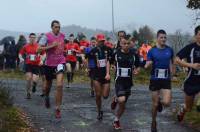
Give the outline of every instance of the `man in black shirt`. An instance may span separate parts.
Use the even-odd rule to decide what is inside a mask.
[[[94,83],[94,85],[96,96],[96,101],[98,114],[97,118],[98,120],[102,120],[103,116],[103,112],[101,107],[102,105],[102,100],[101,98],[107,99],[109,95],[110,91],[110,64],[109,60],[111,59],[112,50],[106,46],[105,45],[105,36],[102,34],[98,34],[97,37],[97,42],[98,40],[97,46],[92,49],[89,53],[89,57],[95,61],[95,67],[94,67],[92,79]]]
[[[189,68],[188,75],[185,80],[184,83],[185,100],[185,104],[184,105],[180,107],[177,117],[179,121],[182,121],[184,117],[185,113],[191,111],[194,101],[196,95],[200,94],[200,26],[197,26],[195,29],[195,38],[196,42],[190,44],[181,49],[177,55],[176,60],[176,61],[180,66],[187,67]],[[182,61],[182,59],[186,59],[186,61]]]
[[[115,63],[115,87],[116,97],[113,97],[113,100],[111,105],[111,109],[114,111],[117,105],[119,106],[117,112],[116,111],[116,116],[114,120],[113,125],[114,129],[119,129],[121,128],[120,123],[119,121],[121,117],[125,110],[125,106],[129,96],[130,96],[131,92],[131,88],[133,85],[132,78],[133,80],[133,73],[136,74],[139,72],[139,57],[136,53],[135,51],[130,49],[130,41],[129,37],[126,37],[125,35],[125,37],[121,39],[121,48],[116,51],[112,57],[111,61],[114,65]]]

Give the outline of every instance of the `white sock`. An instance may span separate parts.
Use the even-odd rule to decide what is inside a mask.
[[[119,120],[115,115],[115,117],[114,121],[119,121]]]

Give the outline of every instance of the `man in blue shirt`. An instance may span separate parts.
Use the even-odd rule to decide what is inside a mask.
[[[86,64],[87,69],[86,67],[87,70],[91,81],[91,91],[90,96],[93,97],[95,96],[94,91],[93,82],[94,70],[96,66],[95,61],[95,60],[88,55],[93,48],[95,47],[97,42],[95,37],[92,37],[90,43],[91,44],[90,47],[85,48],[85,59],[87,59]]]
[[[148,53],[147,58],[147,62],[145,66],[145,68],[152,66],[150,82],[149,89],[151,90],[152,94],[152,121],[151,132],[157,132],[157,125],[156,121],[157,111],[161,113],[164,105],[165,107],[170,105],[172,96],[171,93],[171,76],[173,64],[173,49],[166,45],[167,36],[165,31],[163,30],[159,30],[157,33],[157,42],[156,46],[151,49]],[[162,101],[161,99],[162,96]]]

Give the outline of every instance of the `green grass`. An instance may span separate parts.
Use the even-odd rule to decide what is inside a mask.
[[[14,70],[16,71],[0,71],[0,80],[1,78],[5,79],[10,78],[11,79],[15,78],[16,79],[25,79],[24,74],[24,73],[18,70]]]
[[[2,108],[0,111],[0,124],[2,119],[7,121],[5,122],[8,122],[4,124],[4,126],[7,130],[9,127],[12,131],[13,130],[17,129],[17,127],[25,128],[27,127],[25,123],[18,117],[20,116],[18,110],[10,105],[12,102],[9,101],[9,94],[4,93],[2,95],[0,91],[0,107]],[[134,78],[134,83],[137,84],[148,85],[149,83],[150,74],[150,70],[147,70],[141,69],[140,73],[136,76]],[[25,79],[24,74],[24,73],[18,70],[17,70],[13,72],[9,71],[0,71],[0,80],[1,78],[5,79],[8,78],[13,79],[11,78],[20,79]],[[192,124],[194,126],[200,126],[200,113],[196,112],[196,111],[195,107],[194,110],[192,112],[188,113],[187,114],[185,119],[188,124]],[[74,81],[74,83],[84,83],[88,82],[89,84],[89,78],[85,70],[80,70],[75,72]],[[177,79],[172,81],[172,85],[175,87],[181,87],[183,81],[186,76],[186,73],[181,73],[181,72],[177,74]],[[111,70],[111,77],[113,83],[114,77],[114,72],[115,71]],[[65,75],[65,81],[66,79],[66,73]],[[1,132],[1,128],[0,130]]]
[[[196,107],[197,106],[194,106],[192,112],[187,113],[185,116],[185,120],[187,123],[188,124],[198,129],[199,131],[200,129],[200,112],[197,112]]]
[[[149,83],[150,74],[150,70],[146,70],[142,69],[141,70],[139,74],[135,76],[133,80],[135,84],[141,84],[148,85]],[[11,72],[13,71],[0,71],[0,80],[1,78],[6,79],[25,79],[25,74],[22,72],[18,70],[14,70],[16,71]],[[89,82],[89,78],[87,74],[84,69],[80,70],[75,72],[74,81],[76,83],[80,83]],[[172,81],[173,85],[173,86],[178,87],[181,85],[182,85],[182,83],[186,75],[185,73],[178,73],[178,75],[177,80]],[[115,71],[111,70],[111,80],[112,78],[111,82],[113,82],[114,78],[114,72]],[[66,73],[65,75],[65,81],[66,79]]]
[[[12,106],[12,98],[11,98],[9,93],[6,89],[1,87],[0,90],[0,131],[3,132],[15,132],[23,130],[28,130],[29,128],[26,123],[24,119],[22,116],[21,112],[16,108]]]

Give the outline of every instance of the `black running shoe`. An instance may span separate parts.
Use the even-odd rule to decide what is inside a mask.
[[[27,98],[25,99],[31,99],[31,94],[29,93],[27,93]]]
[[[100,111],[98,114],[97,118],[98,120],[102,120],[103,118],[103,111]]]
[[[45,95],[43,92],[40,96],[40,97],[44,97]]]

